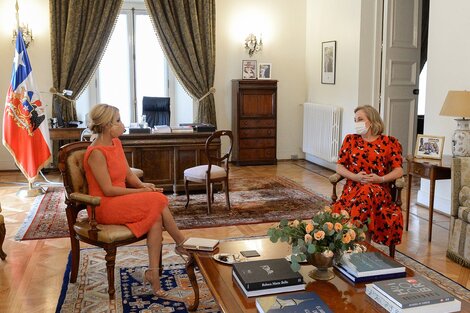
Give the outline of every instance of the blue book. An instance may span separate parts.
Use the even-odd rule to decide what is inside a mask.
[[[261,297],[256,299],[256,306],[259,313],[304,313],[333,313],[330,309],[316,293],[307,291],[302,292],[285,294],[273,296]]]

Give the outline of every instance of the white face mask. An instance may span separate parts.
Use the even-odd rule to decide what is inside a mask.
[[[361,135],[365,135],[367,132],[369,128],[370,127],[366,127],[365,122],[356,122],[355,124],[355,128],[356,134]]]

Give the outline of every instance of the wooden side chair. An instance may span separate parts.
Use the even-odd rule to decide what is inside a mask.
[[[393,182],[390,182],[391,188],[392,202],[394,202],[397,206],[401,208],[402,203],[401,198],[401,192],[404,186],[405,182],[404,178],[402,177],[397,179]],[[335,203],[338,198],[336,189],[337,183],[341,181],[344,177],[336,173],[329,177],[329,180],[333,187],[331,199],[332,200],[331,204]],[[389,255],[393,258],[395,257],[396,245],[392,243],[389,247]]]
[[[231,130],[220,130],[215,132],[206,140],[205,147],[205,151],[208,161],[208,165],[202,165],[186,169],[184,172],[184,183],[187,200],[185,207],[187,208],[190,200],[189,195],[188,186],[189,182],[204,183],[206,184],[208,214],[211,214],[211,205],[214,200],[214,192],[213,184],[217,182],[223,182],[224,186],[226,201],[226,206],[230,211],[229,188],[229,170],[228,161],[231,155],[233,144],[233,135]],[[228,138],[229,144],[226,153],[220,157],[216,153],[216,151],[209,149],[213,140],[222,140],[222,136]]]
[[[67,206],[66,213],[70,236],[71,244],[71,271],[70,282],[75,283],[77,279],[80,257],[80,241],[103,248],[106,252],[105,258],[106,262],[108,282],[108,293],[110,299],[114,299],[115,292],[114,277],[115,262],[117,247],[126,245],[137,242],[146,238],[146,234],[138,238],[134,236],[130,229],[123,225],[106,225],[98,224],[95,218],[95,207],[100,205],[100,197],[92,196],[88,195],[88,188],[83,163],[85,153],[87,148],[91,142],[87,141],[68,143],[59,149],[59,161],[58,165],[63,181],[66,193],[65,202]],[[77,220],[78,213],[82,210],[86,210],[88,205],[91,209],[91,215],[85,220]]]
[[[3,250],[3,248],[2,248],[6,233],[6,230],[4,222],[4,218],[2,214],[0,214],[0,258],[3,260],[5,260],[7,255]],[[0,213],[2,212],[1,203],[0,204]]]

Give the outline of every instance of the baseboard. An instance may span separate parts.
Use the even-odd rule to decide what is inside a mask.
[[[306,153],[305,156],[305,158],[306,160],[321,166],[329,169],[333,171],[336,171],[336,163],[329,162],[314,156],[310,154]]]

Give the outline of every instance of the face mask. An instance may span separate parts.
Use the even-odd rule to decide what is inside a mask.
[[[369,129],[370,128],[365,126],[365,122],[356,122],[355,124],[355,128],[356,134],[361,135],[365,135]]]

